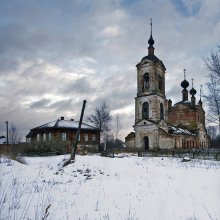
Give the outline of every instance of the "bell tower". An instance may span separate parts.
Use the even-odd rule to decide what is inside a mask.
[[[154,45],[155,42],[152,35],[152,20],[151,18],[150,23],[151,28],[150,37],[148,41],[148,55],[142,58],[140,62],[136,65],[137,69],[137,95],[135,99],[135,123],[134,127],[135,131],[135,143],[136,147],[141,147],[146,149],[159,146],[158,138],[158,126],[161,120],[166,120],[167,116],[167,102],[165,94],[165,73],[166,69],[162,61],[155,56],[154,51],[155,50]]]

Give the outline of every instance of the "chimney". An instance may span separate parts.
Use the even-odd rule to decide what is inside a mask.
[[[172,100],[170,98],[168,101],[168,111],[171,111],[172,107]]]
[[[65,117],[61,116],[61,120],[64,120],[64,118]]]

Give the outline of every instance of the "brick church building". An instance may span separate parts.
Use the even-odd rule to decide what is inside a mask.
[[[151,25],[151,34],[147,44],[149,44],[148,51],[148,55],[142,58],[140,62],[136,65],[137,69],[137,95],[135,99],[135,123],[133,127],[135,132],[131,132],[125,139],[126,145],[128,147],[133,147],[147,150],[151,148],[159,148],[163,149],[174,148],[201,148],[209,147],[210,142],[205,125],[205,112],[203,108],[203,104],[201,98],[201,90],[200,93],[200,99],[197,104],[195,96],[197,91],[192,87],[188,92],[189,83],[186,79],[184,69],[184,79],[180,84],[182,88],[182,100],[179,102],[173,105],[171,99],[167,100],[165,92],[165,74],[166,68],[162,61],[155,56],[154,51],[154,40],[152,36],[152,22]]]

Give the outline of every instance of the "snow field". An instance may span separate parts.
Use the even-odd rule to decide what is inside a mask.
[[[1,157],[0,170],[1,179],[0,192],[0,219],[54,219],[69,219],[73,220],[84,219],[108,219],[119,220],[148,219],[153,220],[170,219],[182,219],[186,220],[193,219],[203,220],[212,219],[220,219],[220,162],[211,161],[193,160],[189,162],[181,162],[181,159],[175,158],[139,158],[135,156],[130,156],[122,158],[111,158],[101,157],[97,155],[83,156],[76,156],[76,162],[62,169],[63,158],[69,158],[69,154],[65,156],[41,157],[26,157],[27,166]]]

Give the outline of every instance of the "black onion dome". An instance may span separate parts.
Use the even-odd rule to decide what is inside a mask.
[[[190,94],[192,95],[195,95],[197,91],[193,88],[190,90]]]
[[[189,86],[189,82],[188,81],[184,79],[185,80],[181,82],[181,87],[185,89]]]
[[[152,33],[149,40],[148,39],[148,43],[151,47],[152,46],[154,45],[154,41],[152,35]]]

